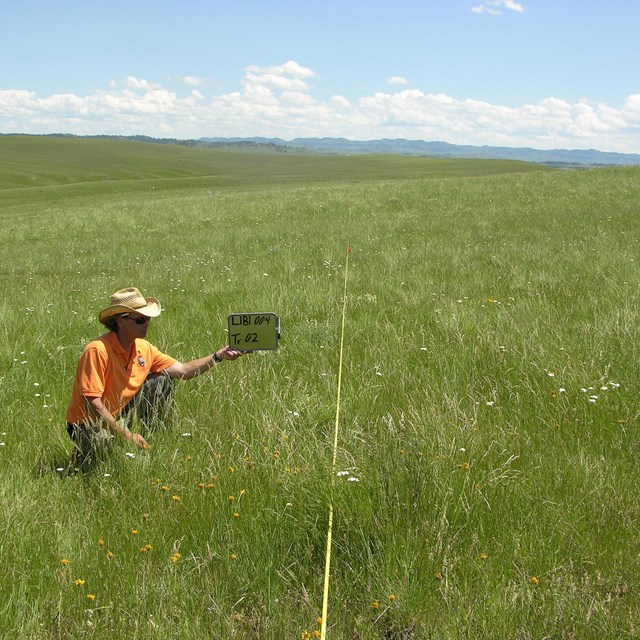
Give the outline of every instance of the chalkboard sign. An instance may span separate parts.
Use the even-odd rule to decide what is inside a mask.
[[[251,351],[256,350],[272,350],[277,349],[280,336],[280,318],[274,313],[236,313],[228,315],[228,323],[229,345],[232,349]]]

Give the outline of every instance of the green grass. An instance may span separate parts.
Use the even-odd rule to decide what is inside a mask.
[[[0,192],[3,229],[0,292],[0,421],[0,504],[5,522],[0,535],[0,628],[9,638],[297,638],[316,629],[321,610],[328,508],[335,505],[327,638],[347,639],[466,638],[633,638],[640,627],[638,391],[638,263],[640,174],[636,168],[551,173],[527,166],[390,158],[274,158],[107,141],[11,139],[25,155],[21,167],[0,152],[0,173],[12,187]],[[150,451],[130,459],[121,447],[97,473],[70,476],[54,471],[70,458],[63,419],[78,356],[86,342],[101,332],[95,316],[113,290],[132,284],[161,299],[165,312],[152,326],[151,341],[183,360],[210,353],[224,343],[228,312],[275,311],[282,317],[282,343],[276,352],[254,354],[178,387],[178,411],[166,429],[150,436]],[[331,467],[344,278],[349,245],[343,382],[337,468],[360,481],[334,476]],[[47,143],[69,145],[64,158],[86,156],[77,167],[59,161],[52,177],[40,173]],[[119,157],[129,157],[129,169],[116,180],[102,180],[100,171],[112,175]],[[32,166],[37,186],[25,187]]]

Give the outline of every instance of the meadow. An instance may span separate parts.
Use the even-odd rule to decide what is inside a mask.
[[[345,157],[197,150],[122,141],[0,137],[0,359],[0,637],[27,639],[306,639],[320,636],[329,505],[334,513],[326,637],[338,640],[577,639],[635,638],[640,634],[640,449],[638,408],[640,168],[553,171],[526,163],[363,156]],[[210,353],[226,343],[226,316],[241,311],[277,312],[283,336],[277,351],[258,352],[177,386],[177,408],[164,426],[150,434],[146,452],[120,447],[93,473],[74,473],[64,418],[78,356],[87,342],[102,333],[97,317],[112,292],[130,285],[160,299],[165,311],[151,326],[150,341],[183,361]],[[341,336],[344,340],[337,462],[332,465]]]

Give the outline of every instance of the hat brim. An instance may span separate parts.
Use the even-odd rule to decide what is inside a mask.
[[[159,316],[162,310],[159,300],[152,298],[146,298],[146,305],[143,307],[135,308],[125,305],[112,305],[102,310],[99,315],[99,322],[105,324],[108,320],[114,316],[132,312],[151,318]]]

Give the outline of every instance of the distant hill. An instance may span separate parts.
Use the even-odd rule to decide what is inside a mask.
[[[542,150],[530,148],[520,148],[462,145],[455,145],[440,141],[429,142],[420,140],[386,139],[363,141],[356,141],[343,138],[297,138],[287,141],[277,138],[252,137],[248,138],[216,138],[201,138],[208,143],[239,143],[239,142],[276,145],[282,147],[304,148],[324,153],[343,154],[391,154],[445,158],[484,159],[498,159],[515,160],[559,166],[565,165],[588,166],[621,165],[629,166],[640,165],[640,154],[627,154],[589,150]]]

